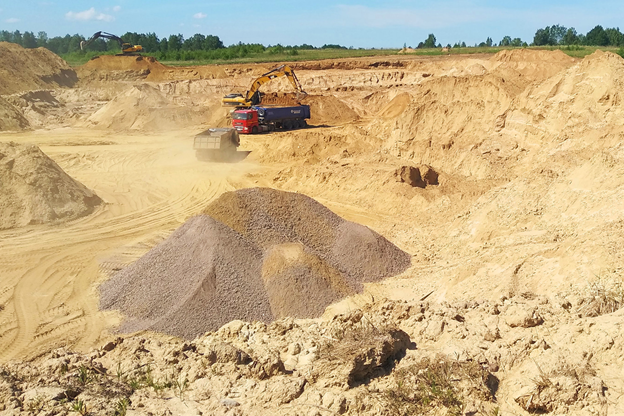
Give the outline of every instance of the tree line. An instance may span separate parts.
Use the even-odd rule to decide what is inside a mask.
[[[187,39],[181,34],[160,38],[154,33],[145,33],[127,32],[121,36],[124,42],[143,47],[144,52],[156,55],[161,60],[233,59],[260,53],[298,55],[298,50],[311,49],[347,49],[346,47],[336,44],[326,44],[319,48],[312,45],[306,44],[291,46],[284,46],[280,44],[265,46],[261,44],[246,44],[240,43],[232,45],[226,47],[218,36],[212,35],[195,34]],[[12,32],[0,30],[0,41],[15,43],[27,48],[44,47],[59,55],[82,53],[80,46],[81,42],[89,40],[80,34],[52,37],[48,37],[47,33],[42,31],[35,34],[27,31],[22,33],[18,30]],[[93,52],[105,53],[110,52],[118,52],[120,48],[117,41],[98,38],[86,46],[84,53]]]
[[[586,46],[607,46],[620,47],[624,46],[624,36],[619,28],[610,28],[604,29],[601,25],[597,25],[586,34],[579,34],[574,27],[568,28],[558,24],[538,29],[531,44],[526,43],[520,38],[513,38],[506,36],[496,45],[490,36],[483,42],[474,44],[474,47],[491,47],[495,46],[504,47],[550,46],[569,46],[573,45]],[[434,34],[429,34],[427,38],[423,41],[418,43],[417,48],[442,48],[442,45],[438,43]],[[453,45],[447,44],[447,48],[467,47],[466,43],[460,41]]]
[[[152,54],[161,60],[228,60],[261,54],[298,55],[298,50],[321,49],[348,49],[338,44],[326,44],[319,48],[308,44],[290,46],[253,44],[238,43],[226,47],[218,36],[213,35],[195,34],[187,39],[179,33],[160,38],[154,33],[146,33],[127,32],[120,37],[126,42],[135,45],[141,45],[146,53]],[[578,33],[574,27],[569,28],[558,24],[538,29],[535,34],[533,40],[530,44],[517,37],[505,36],[496,44],[491,37],[480,43],[475,43],[473,47],[514,47],[575,45],[624,47],[624,36],[619,28],[604,28],[598,25],[585,34]],[[50,37],[43,31],[36,33],[27,31],[22,33],[18,30],[12,32],[0,29],[0,41],[16,43],[26,48],[44,47],[59,55],[119,52],[118,42],[101,38],[95,40],[86,47],[86,51],[81,51],[80,43],[89,40],[80,34]],[[418,43],[417,48],[441,48],[434,34],[429,34],[425,40]],[[467,48],[466,42],[459,41],[453,44],[446,44],[447,48]]]

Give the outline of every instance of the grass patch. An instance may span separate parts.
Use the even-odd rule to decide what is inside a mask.
[[[594,317],[615,312],[624,306],[624,284],[620,274],[614,272],[610,274],[602,276],[598,276],[596,280],[587,283],[587,287],[583,290],[578,291],[581,298],[579,302],[579,311],[583,316],[590,317]]]
[[[451,415],[462,415],[467,399],[477,399],[487,402],[493,402],[499,381],[486,370],[477,361],[459,361],[440,355],[432,359],[424,358],[419,362],[408,367],[397,370],[394,376],[395,380],[395,387],[384,392],[385,401],[394,414],[400,415],[411,414],[437,414],[443,407],[445,413]]]
[[[287,49],[280,53],[276,53],[270,49],[263,52],[250,53],[243,57],[215,58],[185,59],[185,52],[181,51],[178,59],[161,59],[161,53],[145,53],[141,55],[154,57],[164,64],[170,66],[186,66],[232,64],[242,64],[284,62],[313,61],[328,59],[336,59],[393,56],[431,56],[454,55],[494,54],[504,50],[523,49],[519,47],[467,47],[465,48],[450,48],[447,52],[443,52],[441,48],[419,49],[412,53],[404,55],[398,55],[399,49],[296,49],[296,54]],[[624,48],[570,45],[568,46],[551,46],[529,47],[525,49],[538,50],[560,50],[570,56],[577,58],[582,58],[598,50],[614,52],[624,56]],[[77,52],[60,55],[71,67],[81,66],[94,57],[102,55],[115,55],[117,51],[99,52]],[[190,51],[187,55],[203,54],[209,56],[210,51]],[[227,56],[227,54],[214,54],[216,55]]]

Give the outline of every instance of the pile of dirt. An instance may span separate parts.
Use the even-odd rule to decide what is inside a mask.
[[[29,127],[29,123],[21,111],[5,99],[0,96],[0,131],[12,131],[21,130],[25,129]]]
[[[62,86],[71,87],[77,82],[77,74],[58,56],[45,48],[25,49],[19,45],[0,41],[0,95],[11,94],[29,90]]]
[[[362,290],[362,284],[401,273],[410,266],[410,256],[370,229],[344,220],[307,196],[264,188],[252,188],[226,193],[206,208],[204,214],[190,219],[166,240],[132,265],[118,273],[100,287],[102,309],[119,309],[126,318],[121,331],[155,330],[190,339],[237,319],[270,322],[277,318],[288,316],[302,318],[319,317],[328,305],[346,296]]]
[[[155,87],[148,84],[136,84],[117,96],[93,114],[86,121],[86,125],[98,128],[120,130],[136,130],[159,131],[182,128],[205,123],[207,119],[207,109],[200,107],[189,108],[175,103]]]
[[[544,141],[544,133],[549,138],[562,137],[624,125],[622,102],[623,97],[621,92],[624,85],[624,60],[615,53],[597,51],[591,55],[586,57],[579,63],[539,84],[531,86],[518,97],[505,119],[505,133],[510,134],[519,140],[531,143]]]
[[[347,124],[358,120],[359,116],[349,105],[335,96],[329,95],[308,95],[300,101],[302,104],[306,104],[310,106],[311,117],[309,122],[314,125],[327,125],[331,126]]]
[[[152,57],[146,56],[124,56],[102,55],[93,58],[78,69],[81,79],[90,80],[120,80],[143,79],[154,82],[181,80],[218,79],[227,77],[225,70],[221,67],[212,65],[208,66],[182,67],[170,67],[162,64]]]
[[[492,62],[536,62],[542,64],[547,64],[563,62],[564,63],[572,63],[576,60],[560,50],[549,51],[545,50],[525,49],[514,49],[512,50],[503,50],[494,55],[490,60]]]
[[[224,194],[205,209],[204,213],[224,223],[264,250],[284,244],[298,243],[304,246],[305,251],[313,254],[324,260],[346,278],[346,283],[354,290],[361,291],[362,283],[376,281],[402,272],[410,265],[410,257],[379,234],[361,225],[346,221],[313,199],[303,194],[279,191],[268,188],[250,188]]]
[[[124,56],[102,55],[93,58],[83,65],[80,69],[111,71],[143,71],[146,75],[150,73],[164,70],[166,67],[162,64],[152,57],[136,56]]]
[[[86,187],[69,176],[52,160],[41,151],[38,147],[21,145],[13,142],[0,143],[0,229],[5,229],[63,219],[73,219],[91,213],[95,207],[101,203],[101,199]]]
[[[102,309],[120,309],[127,318],[120,330],[128,332],[149,329],[184,337],[192,338],[209,330],[213,330],[234,319],[242,319],[267,322],[272,321],[272,315],[260,276],[262,257],[262,252],[228,227],[207,216],[197,216],[188,221],[163,242],[133,264],[121,271],[100,287]]]
[[[297,106],[301,104],[300,100],[297,99],[296,94],[290,93],[282,93],[270,92],[262,95],[261,105]]]
[[[572,66],[577,60],[569,56],[560,50],[551,51],[541,50],[517,49],[513,50],[505,50],[498,53],[488,60],[491,66],[491,73],[501,77],[507,82],[515,84],[519,89],[523,90],[530,84],[534,82],[540,82]]]
[[[514,86],[497,76],[487,74],[482,76],[440,77],[414,87],[410,93],[398,95],[379,112],[379,116],[366,127],[369,132],[385,139],[385,146],[396,155],[413,159],[413,163],[434,165],[442,171],[481,177],[491,174],[492,170],[488,163],[483,161],[481,155],[472,155],[469,150],[483,140],[483,136],[496,131],[497,121],[507,111],[518,91]]]

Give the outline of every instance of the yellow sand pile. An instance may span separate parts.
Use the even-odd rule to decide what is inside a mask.
[[[73,86],[77,80],[76,73],[69,67],[67,63],[58,56],[45,48],[25,49],[19,45],[0,41],[0,96],[29,90],[62,86]]]

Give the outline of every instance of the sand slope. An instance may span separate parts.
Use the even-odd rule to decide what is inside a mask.
[[[91,191],[65,173],[62,169],[35,146],[25,146],[10,142],[0,144],[0,229],[5,229],[37,223],[42,223],[60,219],[71,219],[91,213],[95,207],[101,203],[101,199]]]
[[[76,73],[59,56],[44,48],[26,49],[16,44],[4,42],[0,42],[0,95],[10,94],[33,89],[63,86],[72,87],[77,81]]]

